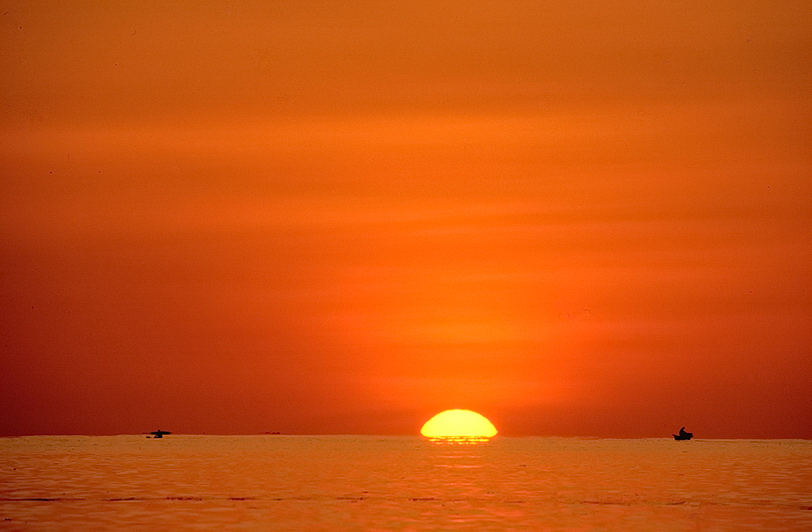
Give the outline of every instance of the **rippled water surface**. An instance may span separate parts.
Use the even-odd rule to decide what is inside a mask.
[[[334,531],[417,530],[726,531],[763,530],[812,532],[812,440],[694,440],[686,443],[663,439],[625,440],[499,437],[486,443],[470,445],[432,443],[418,437],[173,436],[157,440],[142,436],[66,437],[46,436],[0,439],[0,529],[34,531],[83,530],[327,530]]]

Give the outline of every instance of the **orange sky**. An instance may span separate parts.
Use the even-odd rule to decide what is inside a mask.
[[[327,433],[416,434],[428,417],[447,408],[481,411],[504,435],[667,436],[684,424],[699,437],[812,437],[812,6],[805,1],[642,2],[435,1],[197,2],[30,2],[1,0],[0,208],[2,351],[0,355],[0,434],[135,433],[159,429],[190,433]]]

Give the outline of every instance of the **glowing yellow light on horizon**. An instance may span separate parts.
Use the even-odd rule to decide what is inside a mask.
[[[496,435],[498,431],[490,421],[480,414],[469,410],[454,409],[444,411],[436,415],[424,424],[420,432],[424,436],[434,440],[485,440]]]

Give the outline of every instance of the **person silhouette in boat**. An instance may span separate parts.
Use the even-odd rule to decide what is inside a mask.
[[[676,440],[689,440],[692,438],[693,434],[685,431],[685,427],[683,427],[679,430],[679,434],[673,435]]]

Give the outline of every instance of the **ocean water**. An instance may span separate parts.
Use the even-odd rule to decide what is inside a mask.
[[[107,437],[45,436],[0,439],[0,529],[25,531],[198,530],[283,531],[454,531],[458,530],[599,531],[812,531],[812,440],[694,440],[687,442],[659,439],[496,438],[481,444],[439,444],[416,437],[324,436],[213,436],[171,435],[159,440],[132,435]]]

